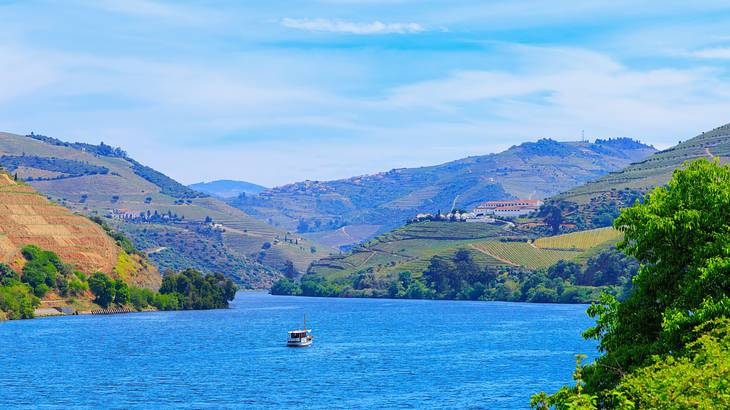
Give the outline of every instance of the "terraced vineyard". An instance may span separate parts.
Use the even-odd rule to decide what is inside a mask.
[[[282,268],[287,261],[292,261],[300,271],[305,271],[312,260],[329,255],[331,250],[303,238],[290,242],[283,240],[288,234],[219,200],[193,191],[168,177],[127,157],[124,152],[104,145],[73,144],[38,136],[22,136],[0,132],[0,163],[13,168],[20,178],[32,178],[31,185],[54,201],[77,212],[89,215],[110,216],[114,211],[134,215],[142,213],[176,214],[186,222],[203,222],[208,216],[216,223],[222,224],[226,233],[216,246],[230,247],[229,251],[238,257],[250,259],[253,264],[257,258],[273,268]],[[166,250],[170,260],[177,258],[177,262],[188,260],[196,248],[196,242],[206,242],[210,240],[194,230],[179,236],[186,241],[175,241],[176,246]],[[144,236],[159,228],[153,224],[142,224],[146,229],[136,229],[140,224],[128,221],[108,220],[138,243],[144,243],[149,239]],[[227,272],[230,266],[223,264],[207,271]],[[255,272],[238,272],[231,276],[239,278],[251,277]],[[191,256],[200,260],[211,259],[205,253]],[[171,268],[180,264],[173,263],[160,268]],[[273,246],[263,249],[267,243]]]
[[[535,247],[547,250],[569,250],[584,251],[590,249],[608,242],[615,242],[621,239],[622,233],[610,227],[584,231],[549,237],[539,238],[534,243]]]
[[[84,217],[72,214],[68,209],[51,202],[37,192],[29,185],[17,183],[6,174],[0,172],[0,262],[11,264],[16,268],[21,268],[24,260],[21,255],[21,249],[27,245],[35,245],[54,252],[63,260],[85,273],[89,274],[100,271],[111,274],[115,273],[132,283],[140,286],[159,287],[161,279],[157,270],[144,264],[137,255],[128,255],[119,248],[116,243],[99,225]]]
[[[314,263],[309,272],[323,275],[331,280],[342,280],[359,271],[370,270],[380,276],[391,276],[403,271],[411,271],[417,278],[427,269],[433,256],[452,258],[459,249],[466,249],[480,267],[515,267],[529,269],[547,268],[560,260],[584,261],[597,250],[614,244],[620,237],[620,233],[610,228],[605,228],[537,239],[533,244],[525,238],[521,241],[507,240],[515,234],[504,226],[474,223],[422,222],[405,226],[378,237],[351,253],[323,259]]]
[[[610,173],[594,181],[576,187],[554,197],[559,200],[565,200],[583,204],[588,203],[591,199],[607,193],[628,189],[646,191],[656,186],[664,184],[671,178],[673,171],[687,161],[703,157],[708,159],[719,158],[724,163],[730,162],[730,123],[696,136],[673,147],[656,153],[643,160],[632,164],[620,171]]]
[[[570,260],[575,258],[580,255],[580,251],[562,250],[555,250],[541,249],[525,242],[512,242],[487,241],[471,244],[470,246],[477,250],[493,257],[510,265],[531,269],[546,268],[554,264],[560,260]]]
[[[459,248],[467,248],[477,262],[483,266],[497,266],[505,263],[475,249],[468,249],[470,243],[504,234],[503,226],[477,223],[464,223],[432,222],[428,221],[405,226],[375,238],[351,253],[319,260],[312,265],[310,272],[324,275],[331,279],[342,279],[357,271],[372,269],[376,274],[387,276],[403,271],[411,271],[417,276],[428,267],[430,258],[434,256],[452,256]]]

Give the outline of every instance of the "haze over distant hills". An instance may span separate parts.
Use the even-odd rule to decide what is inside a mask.
[[[217,180],[209,182],[202,182],[188,185],[188,187],[197,191],[221,198],[231,198],[239,196],[242,192],[248,195],[255,195],[267,189],[266,187],[256,184],[244,181],[228,180]]]
[[[455,208],[468,209],[481,201],[517,198],[545,198],[622,168],[633,162],[642,160],[656,151],[655,148],[627,138],[619,138],[589,142],[558,142],[547,138],[514,146],[501,153],[470,157],[435,166],[401,169],[332,181],[304,181],[266,190],[254,197],[249,196],[233,199],[229,203],[284,230],[297,231],[328,245],[339,246],[357,242],[404,223],[406,219],[420,212],[446,211]]]

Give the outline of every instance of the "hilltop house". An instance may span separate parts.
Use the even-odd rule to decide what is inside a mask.
[[[490,217],[497,217],[501,216],[506,217],[519,216],[528,214],[539,209],[544,202],[540,200],[530,200],[520,199],[522,200],[506,201],[490,201],[479,204],[472,212],[472,218],[476,219]]]

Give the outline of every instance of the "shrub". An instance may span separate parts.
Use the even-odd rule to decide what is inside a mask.
[[[140,288],[133,286],[129,286],[130,302],[137,310],[141,310],[149,306],[154,304],[155,298],[156,293],[150,289],[144,288]]]
[[[41,298],[45,296],[49,290],[49,287],[44,283],[40,284],[34,288],[34,293],[37,297]]]
[[[4,312],[4,316],[11,320],[18,319],[29,319],[34,317],[34,310],[39,304],[39,299],[32,294],[30,286],[15,280],[3,286],[0,286],[0,312]]]
[[[80,296],[86,293],[89,289],[88,283],[79,279],[72,279],[69,283],[69,293],[73,296]]]

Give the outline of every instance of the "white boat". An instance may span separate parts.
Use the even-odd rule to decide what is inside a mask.
[[[306,347],[311,345],[314,337],[310,334],[312,330],[307,328],[306,323],[306,314],[304,320],[304,325],[303,329],[297,330],[293,330],[288,332],[288,337],[287,346],[292,347]]]

